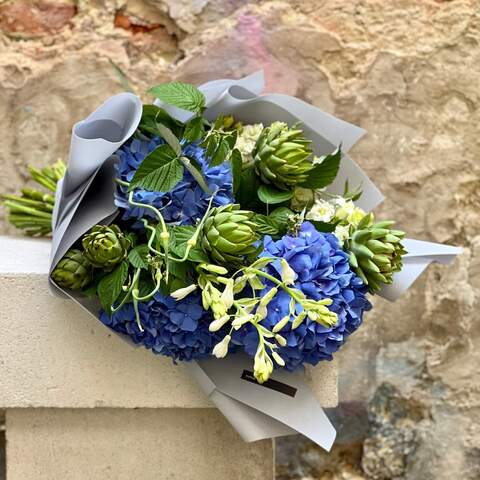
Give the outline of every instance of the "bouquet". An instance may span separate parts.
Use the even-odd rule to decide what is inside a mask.
[[[249,384],[269,385],[279,372],[288,382],[288,373],[331,358],[360,326],[365,312],[371,309],[370,296],[380,293],[395,298],[420,273],[410,267],[402,278],[402,267],[411,258],[425,266],[432,260],[449,260],[457,252],[441,246],[408,240],[393,220],[376,218],[370,210],[382,200],[381,194],[346,153],[364,131],[291,97],[277,95],[257,96],[262,80],[259,74],[237,81],[214,81],[199,87],[179,82],[164,83],[149,90],[156,104],[141,105],[138,98],[128,93],[114,97],[83,122],[74,127],[70,159],[64,180],[59,183],[53,216],[52,283],[95,313],[106,326],[137,344],[177,362],[215,362],[214,372],[204,369],[217,386],[227,369],[228,358],[240,358],[250,373]],[[306,433],[286,413],[275,415],[262,406],[260,410],[290,428]],[[44,222],[36,228],[28,222],[30,233],[45,233]],[[297,410],[306,407],[302,400],[297,400]]]

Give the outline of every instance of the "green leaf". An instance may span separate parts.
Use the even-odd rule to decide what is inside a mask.
[[[174,254],[179,257],[183,257],[187,248],[187,242],[193,235],[195,231],[195,227],[191,226],[177,226],[172,229],[171,233],[172,243],[171,248]],[[209,263],[209,257],[198,245],[191,249],[188,258],[191,262],[205,263]]]
[[[187,157],[183,156],[179,158],[183,165],[190,173],[194,178],[202,189],[209,194],[213,194],[209,187],[203,174],[201,167],[195,159],[191,159]]]
[[[142,244],[129,251],[128,259],[133,266],[137,268],[147,269],[148,267],[147,256],[149,252],[148,244]]]
[[[178,139],[169,128],[162,124],[157,123],[156,127],[160,135],[172,149],[178,157],[181,153],[181,147],[180,143]]]
[[[325,233],[333,232],[337,226],[338,222],[332,223],[323,222],[319,221],[309,220],[308,221],[313,224],[316,230],[320,232]]]
[[[184,170],[183,166],[170,146],[165,144],[158,147],[145,158],[137,170],[130,184],[129,190],[136,188],[142,188],[152,191],[166,192],[171,190],[183,177]]]
[[[269,216],[261,214],[254,214],[253,220],[257,226],[256,230],[261,234],[266,235],[274,236],[278,235],[280,227],[279,222],[275,219]]]
[[[111,307],[122,291],[122,287],[126,280],[128,275],[128,262],[124,261],[116,267],[113,271],[101,279],[98,285],[97,291],[102,306],[107,313],[109,313]]]
[[[200,113],[205,107],[205,96],[193,85],[181,82],[172,82],[168,83],[162,84],[148,90],[149,93],[165,103],[179,108],[185,110]]]
[[[278,231],[278,235],[284,235],[287,231],[289,223],[289,217],[295,213],[288,207],[278,207],[270,213],[269,217],[273,219],[277,222],[279,226]]]
[[[125,236],[128,241],[129,241],[131,246],[134,247],[137,245],[138,239],[137,234],[133,232],[128,232]]]
[[[302,184],[298,186],[310,189],[316,189],[326,187],[334,181],[338,172],[342,155],[341,149],[340,147],[331,154],[325,156],[320,164],[316,165],[310,173],[308,179]]]
[[[285,202],[293,197],[293,191],[280,190],[270,185],[262,184],[258,189],[258,198],[263,202],[267,204],[276,204]]]
[[[195,117],[185,124],[185,130],[183,135],[185,139],[191,142],[199,141],[204,135],[205,131],[202,117]]]
[[[228,159],[231,150],[229,145],[226,139],[222,138],[219,143],[217,148],[215,151],[209,164],[211,167],[220,165]]]
[[[265,206],[259,199],[257,193],[258,189],[261,185],[260,180],[255,171],[254,167],[250,165],[250,167],[243,169],[240,176],[238,189],[235,195],[236,202],[240,204],[243,209],[250,210],[261,213],[265,212]]]
[[[157,126],[160,123],[166,126],[176,135],[180,135],[183,128],[183,124],[169,115],[166,111],[159,107],[154,105],[143,105],[142,117],[139,126],[139,130],[155,135],[159,134]]]
[[[233,189],[233,194],[236,195],[240,186],[241,181],[242,167],[242,157],[241,153],[237,148],[232,151],[231,159],[230,159],[232,167]]]

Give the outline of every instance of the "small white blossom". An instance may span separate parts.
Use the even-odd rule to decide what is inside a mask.
[[[191,293],[196,290],[197,286],[196,284],[193,284],[186,287],[178,289],[171,293],[170,296],[174,298],[174,299],[178,301],[181,300],[186,297]]]
[[[237,138],[235,146],[241,153],[243,158],[244,162],[249,163],[253,160],[251,155],[257,141],[263,129],[263,124],[259,123],[260,124],[245,125],[240,133]]]
[[[330,222],[334,218],[335,214],[335,207],[330,203],[326,201],[321,199],[317,199],[310,210],[307,214],[306,219],[323,222]]]
[[[228,351],[228,347],[231,339],[231,335],[226,335],[214,348],[212,352],[213,355],[217,358],[223,358],[227,355]]]
[[[269,356],[263,351],[255,354],[254,365],[254,375],[257,381],[261,384],[267,381],[273,371],[273,363]]]

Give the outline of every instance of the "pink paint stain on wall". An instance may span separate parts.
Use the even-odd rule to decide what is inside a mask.
[[[236,31],[238,34],[238,42],[243,51],[242,53],[248,62],[248,67],[252,72],[260,69],[264,69],[266,84],[265,91],[295,95],[298,88],[298,77],[293,69],[288,65],[282,63],[270,53],[264,42],[264,32],[261,18],[255,15],[243,14],[237,17]]]

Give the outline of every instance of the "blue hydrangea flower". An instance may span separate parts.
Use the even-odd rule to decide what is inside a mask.
[[[133,304],[125,304],[120,310],[109,317],[103,310],[100,314],[100,320],[115,331],[129,336],[137,344],[141,344],[155,353],[171,357],[175,361],[187,361],[205,358],[210,355],[215,345],[221,338],[216,334],[212,334],[208,329],[209,324],[212,320],[210,313],[203,309],[200,295],[192,294],[178,302],[171,297],[166,297],[161,294],[156,294],[153,299],[147,302],[139,303],[139,309],[141,322],[144,332],[140,331],[136,322]]]
[[[304,222],[298,236],[286,236],[275,242],[267,235],[264,240],[264,250],[261,256],[273,256],[286,259],[297,275],[295,287],[301,290],[307,297],[317,300],[331,297],[333,303],[328,307],[339,316],[337,324],[332,327],[326,327],[307,318],[300,327],[292,331],[290,322],[280,333],[287,339],[287,345],[277,350],[285,361],[287,369],[293,370],[305,363],[315,365],[321,360],[331,360],[334,354],[343,344],[349,335],[361,325],[363,312],[370,309],[371,305],[366,298],[367,290],[360,278],[350,269],[347,255],[339,246],[338,239],[332,234],[319,233],[310,222]],[[282,318],[289,313],[290,296],[281,289],[268,306],[268,317],[261,322],[270,329]],[[258,344],[258,334],[251,325],[247,325],[234,334],[234,343],[241,345],[249,355],[254,355]],[[279,260],[267,267],[268,273],[280,278],[281,267]],[[297,304],[297,314],[302,309]],[[266,284],[269,289],[273,284]]]
[[[204,191],[190,173],[186,169],[183,178],[170,192],[153,192],[141,189],[136,189],[133,197],[135,201],[152,205],[161,210],[166,221],[183,225],[193,225],[204,214],[208,206],[210,194]],[[232,176],[230,168],[227,163],[214,167],[210,167],[205,156],[205,150],[196,143],[188,143],[182,142],[182,152],[184,156],[194,160],[200,165],[207,184],[213,193],[217,191],[213,204],[218,206],[233,202],[232,185]],[[117,173],[121,180],[130,182],[139,166],[146,156],[158,146],[165,142],[159,138],[154,138],[147,141],[134,138],[122,146],[116,153],[118,158]],[[154,218],[153,212],[144,208],[134,207],[129,204],[125,187],[118,187],[115,201],[116,205],[124,210],[123,220],[134,219],[139,220],[144,217],[149,218]],[[134,226],[143,226],[139,221]]]

